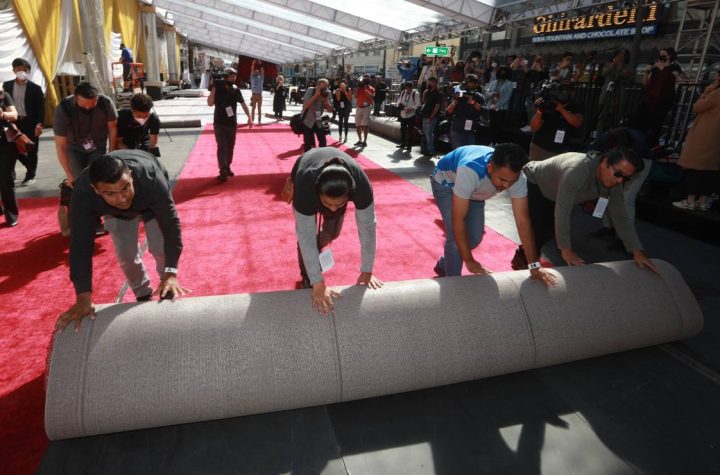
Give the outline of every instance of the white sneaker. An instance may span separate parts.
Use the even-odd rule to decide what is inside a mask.
[[[687,199],[671,203],[675,207],[688,210],[694,210],[698,207],[696,202],[689,202]]]
[[[524,133],[528,133],[532,132],[532,129],[530,125],[528,124],[520,129],[520,131]]]

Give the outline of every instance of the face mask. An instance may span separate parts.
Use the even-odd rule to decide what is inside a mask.
[[[143,125],[147,122],[147,120],[149,119],[145,118],[134,117],[134,119],[138,124]]]
[[[24,71],[19,71],[15,73],[15,74],[18,80],[24,81],[28,79],[29,77],[29,73]]]

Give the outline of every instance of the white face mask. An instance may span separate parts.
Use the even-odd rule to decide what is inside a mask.
[[[147,122],[147,118],[142,118],[134,117],[134,120],[141,125],[143,125]]]
[[[15,74],[18,80],[24,81],[28,79],[29,77],[29,73],[25,71],[17,71]]]

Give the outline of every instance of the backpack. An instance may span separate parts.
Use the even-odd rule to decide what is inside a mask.
[[[302,135],[304,132],[304,125],[303,123],[304,117],[307,112],[306,110],[304,113],[299,113],[292,116],[290,120],[290,126],[293,132],[298,135]]]

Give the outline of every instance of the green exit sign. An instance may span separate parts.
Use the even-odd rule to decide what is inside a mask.
[[[425,53],[426,55],[435,56],[447,56],[449,51],[449,47],[445,47],[429,46],[425,48]]]

